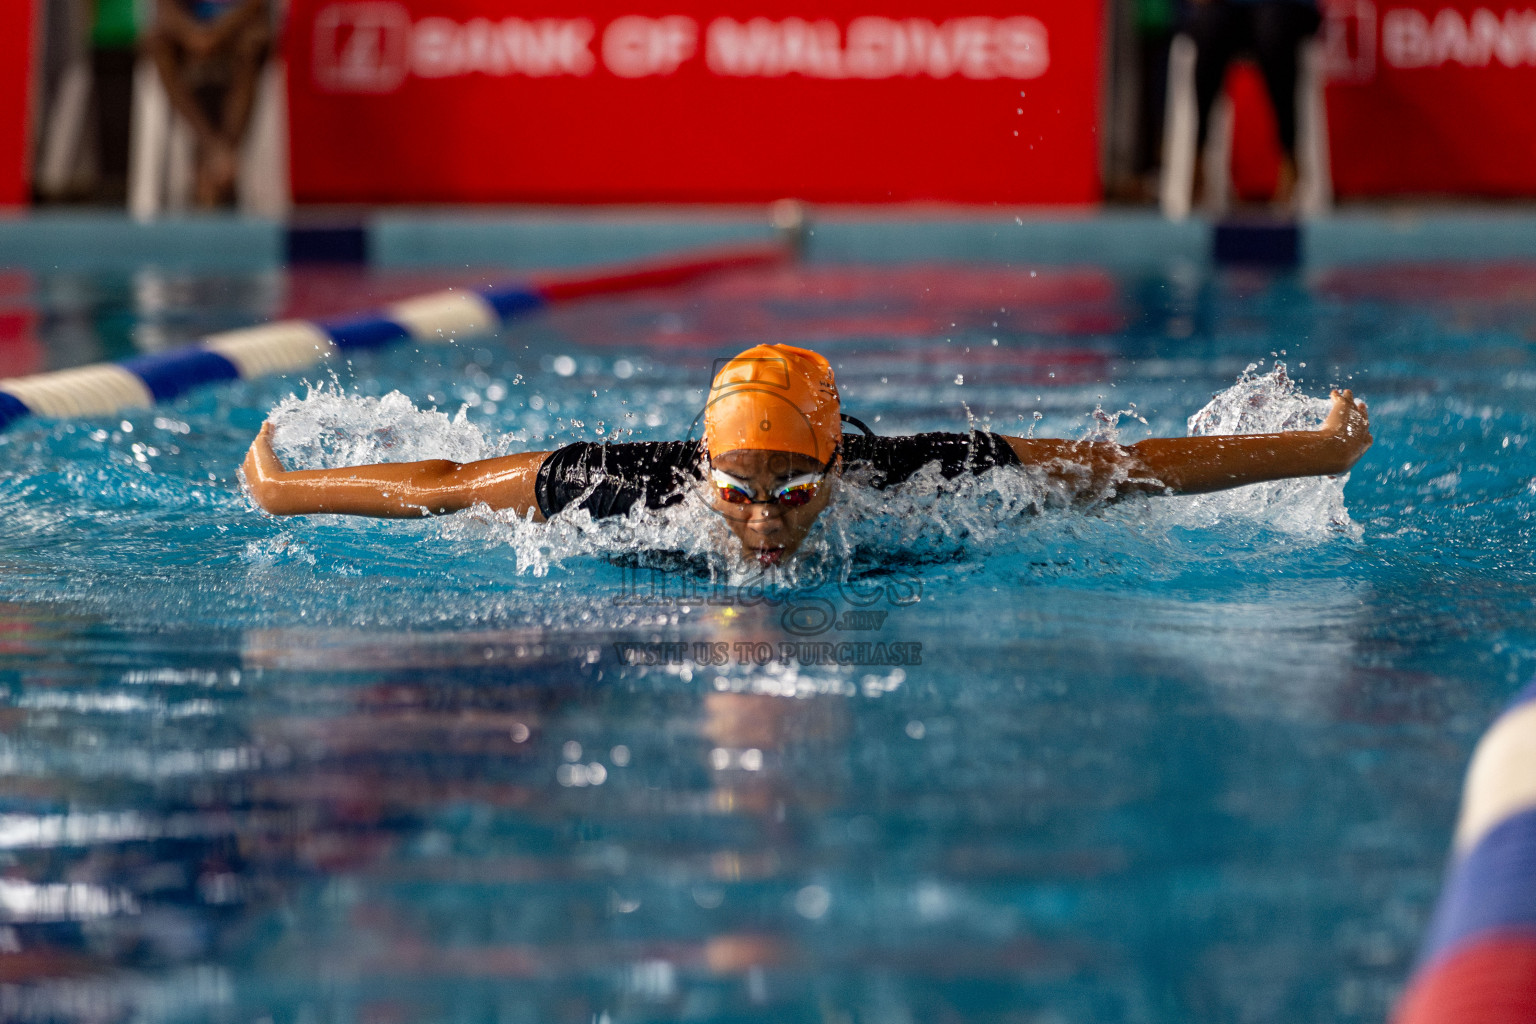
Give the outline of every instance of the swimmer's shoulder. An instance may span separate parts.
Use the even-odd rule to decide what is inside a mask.
[[[574,442],[552,452],[547,461],[553,461],[558,466],[580,466],[584,469],[623,473],[643,473],[670,470],[699,475],[703,452],[702,441],[696,440]]]
[[[540,466],[535,491],[540,510],[547,518],[570,507],[583,507],[596,518],[625,514],[638,503],[653,509],[668,507],[681,499],[681,490],[689,481],[702,477],[702,443],[696,440],[674,441],[607,442],[577,442],[553,451]]]
[[[848,470],[866,470],[870,484],[878,488],[894,486],[905,481],[929,464],[938,464],[942,476],[950,480],[966,473],[979,474],[995,467],[1018,465],[1018,457],[1003,436],[990,433],[928,432],[908,435],[882,436],[848,434],[843,437],[843,457]]]

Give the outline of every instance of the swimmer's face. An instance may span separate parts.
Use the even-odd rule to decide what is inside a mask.
[[[834,486],[834,470],[813,486],[802,478],[821,473],[825,466],[810,456],[772,451],[740,450],[719,455],[707,469],[724,475],[706,479],[711,505],[726,521],[741,544],[744,558],[765,565],[777,564],[795,554],[820,513],[828,506]],[[788,502],[766,500],[798,482],[802,488],[811,487],[809,500],[800,505],[791,502],[804,499],[791,494]],[[728,501],[727,493],[741,499],[743,490],[754,499],[750,504]],[[721,488],[720,484],[734,482],[734,487]]]

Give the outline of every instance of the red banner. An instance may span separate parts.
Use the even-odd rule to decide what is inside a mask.
[[[22,204],[28,200],[28,128],[30,117],[28,94],[31,72],[32,26],[32,4],[23,0],[13,0],[0,15],[0,206]]]
[[[1342,197],[1422,193],[1449,193],[1507,196],[1536,196],[1536,121],[1530,106],[1536,95],[1536,9],[1469,0],[1328,0],[1325,42],[1330,80],[1327,100],[1335,191]]]
[[[1099,3],[1040,0],[980,0],[962,7],[936,0],[837,0],[806,10],[775,0],[721,9],[695,1],[641,11],[609,0],[552,0],[537,9],[491,0],[293,0],[287,38],[294,194],[299,201],[502,202],[764,201],[789,196],[823,202],[953,201],[979,203],[1088,203],[1098,199]]]

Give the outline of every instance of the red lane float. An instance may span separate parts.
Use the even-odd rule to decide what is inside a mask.
[[[593,295],[633,291],[672,286],[722,271],[753,268],[785,263],[791,258],[791,251],[783,242],[704,250],[689,258],[635,263],[599,273],[583,272],[533,277],[533,289],[547,302],[556,303]]]
[[[1412,984],[1395,1017],[1395,1024],[1529,1024],[1536,1019],[1536,935],[1493,938],[1468,947],[1455,954]]]

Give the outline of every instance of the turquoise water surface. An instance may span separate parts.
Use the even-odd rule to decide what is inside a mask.
[[[1536,264],[1363,266],[1298,274],[957,264],[804,267],[567,307],[485,338],[359,356],[301,379],[260,380],[112,420],[23,423],[0,438],[0,1018],[29,1021],[572,1022],[673,1020],[1134,1022],[1381,1021],[1405,981],[1437,890],[1465,760],[1481,729],[1536,665],[1530,532],[1536,504]],[[1352,386],[1369,401],[1376,443],[1350,477],[1066,511],[1023,477],[996,473],[947,495],[844,493],[793,571],[762,578],[717,553],[718,525],[685,509],[644,521],[525,523],[481,509],[429,522],[266,517],[242,496],[234,469],[269,411],[292,466],[548,449],[577,439],[683,437],[698,414],[713,359],[764,340],[815,346],[835,363],[846,409],[884,434],[977,426],[1043,436],[1170,436],[1196,430],[1275,429],[1315,422],[1330,385]],[[41,359],[114,357],[289,309],[337,312],[349,295],[410,294],[411,282],[294,274],[164,275],[160,305],[143,303],[144,277],[42,275],[11,290],[49,346]]]

